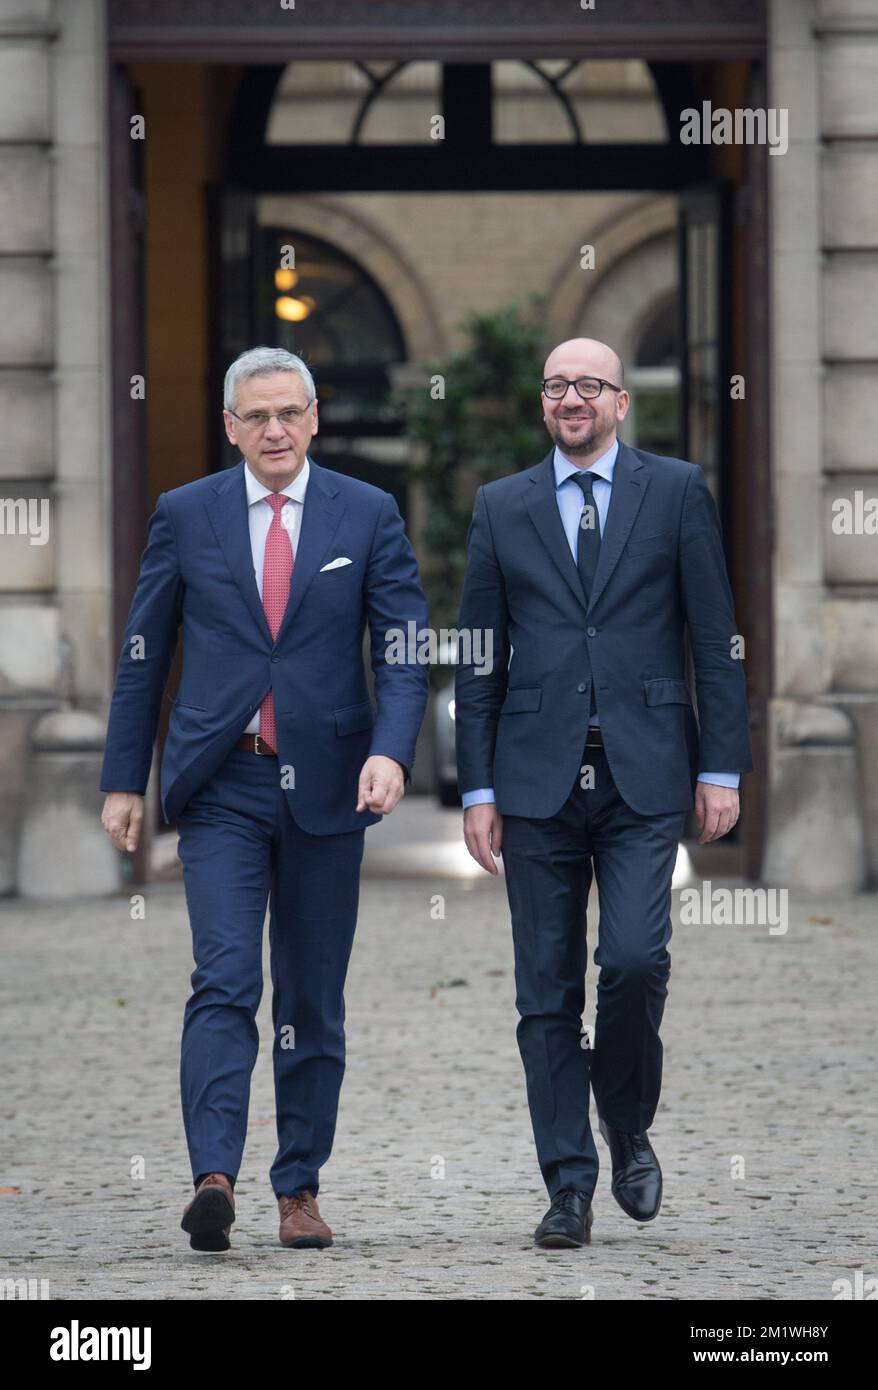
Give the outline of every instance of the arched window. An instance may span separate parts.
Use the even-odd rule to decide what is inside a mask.
[[[314,374],[318,389],[319,433],[313,447],[314,456],[329,467],[373,483],[394,494],[405,517],[407,498],[401,423],[392,403],[392,371],[406,362],[407,354],[400,326],[386,295],[361,265],[334,245],[290,227],[260,226],[256,235],[254,310],[256,341],[284,347],[302,357]]]
[[[490,96],[495,143],[667,142],[668,130],[661,96],[649,65],[641,60],[498,60],[490,64]],[[265,138],[269,145],[314,144],[402,144],[428,142],[434,138],[432,122],[437,115],[446,114],[443,67],[436,61],[386,62],[310,62],[289,63],[280,74],[266,121]]]
[[[429,137],[431,118],[442,110],[442,66],[436,62],[308,62],[287,64],[279,78],[266,127],[266,141],[270,144],[396,144]]]
[[[385,425],[393,419],[388,402],[390,391],[389,369],[407,359],[402,334],[390,304],[377,284],[358,263],[334,246],[289,228],[260,227],[255,311],[259,341],[271,342],[303,357],[319,379],[321,433],[346,432]]]
[[[536,61],[500,60],[492,64],[494,138],[497,143],[628,142],[664,143],[668,137],[665,113],[649,66],[643,61],[572,60]]]

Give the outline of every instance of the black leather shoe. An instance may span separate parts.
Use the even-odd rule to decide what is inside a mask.
[[[560,1190],[552,1200],[550,1207],[534,1234],[534,1243],[543,1248],[578,1247],[590,1242],[590,1232],[593,1221],[590,1196],[574,1189],[566,1188]]]
[[[662,1176],[659,1164],[646,1133],[629,1133],[615,1129],[599,1117],[599,1129],[610,1149],[613,1173],[611,1188],[616,1201],[625,1213],[637,1222],[647,1222],[657,1217],[662,1201]]]

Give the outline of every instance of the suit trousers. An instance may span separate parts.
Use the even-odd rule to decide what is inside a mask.
[[[235,748],[212,778],[191,797],[177,818],[195,968],[184,1013],[180,1074],[183,1117],[193,1175],[219,1170],[237,1178],[246,1138],[250,1082],[259,1042],[255,1017],[263,991],[262,942],[267,903],[272,987],[273,1059],[278,1148],[269,1176],[276,1196],[307,1188],[318,1193],[320,1168],[330,1156],[345,1065],[344,985],[356,924],[365,829],[333,835],[310,835],[297,826],[289,809],[277,757]]]
[[[544,820],[504,815],[502,851],[513,934],[518,1022],[517,1037],[526,1077],[528,1100],[539,1164],[550,1198],[566,1186],[592,1195],[600,1166],[589,1120],[589,1088],[593,1090],[598,1114],[612,1127],[634,1133],[650,1129],[660,1096],[663,1050],[659,1035],[670,971],[671,881],[686,812],[646,816],[633,811],[617,793],[602,746],[588,746],[583,750],[582,771],[559,813]],[[582,1025],[585,996],[587,905],[593,874],[597,882],[600,918],[595,964],[600,967],[593,1049],[585,1049]]]

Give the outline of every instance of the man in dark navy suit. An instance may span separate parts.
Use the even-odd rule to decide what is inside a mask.
[[[589,1122],[589,1084],[593,1088],[601,1132],[610,1147],[614,1198],[633,1220],[648,1221],[658,1214],[662,1192],[661,1170],[647,1135],[659,1101],[663,1060],[659,1030],[667,993],[672,875],[686,812],[694,807],[702,844],[726,834],[739,819],[738,776],[752,769],[744,675],[716,508],[699,466],[626,447],[615,434],[630,405],[618,354],[595,339],[575,339],[557,346],[544,365],[543,416],[555,446],[539,465],[480,487],[475,501],[459,624],[463,631],[491,631],[495,661],[490,672],[462,662],[456,674],[456,741],[465,838],[470,854],[491,874],[502,851],[513,931],[520,1044],[538,1159],[552,1204],[534,1235],[540,1246],[577,1246],[589,1241],[598,1158]],[[593,1051],[583,1050],[586,903],[594,873],[600,904],[597,1009]],[[686,677],[687,635],[694,666],[697,719]]]
[[[318,1173],[331,1151],[345,1060],[343,987],[355,929],[365,828],[391,812],[403,794],[428,697],[427,667],[394,660],[387,649],[394,630],[425,626],[427,611],[414,556],[391,494],[315,464],[306,451],[318,427],[315,383],[302,360],[280,349],[256,348],[239,356],[226,373],[224,418],[228,437],[244,456],[236,466],[161,494],[152,519],[116,674],[101,781],[107,796],[101,821],[117,845],[132,852],[137,847],[162,695],[182,625],[185,659],[161,763],[161,802],[166,821],[176,820],[196,966],[185,1011],[181,1055],[182,1106],[195,1190],[181,1222],[195,1250],[226,1250],[235,1213],[233,1191],[246,1137],[250,1077],[259,1046],[255,1018],[262,991],[262,932],[268,903],[273,991],[273,1052],[279,1148],[270,1173],[279,1208],[282,1245],[324,1248],[333,1238],[317,1207]],[[368,623],[377,712],[370,698],[363,661],[363,638]]]

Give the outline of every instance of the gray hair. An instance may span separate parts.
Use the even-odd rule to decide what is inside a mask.
[[[283,349],[261,346],[243,351],[232,363],[225,374],[223,395],[225,409],[234,411],[237,400],[237,390],[240,383],[253,377],[284,371],[295,373],[302,381],[307,391],[309,404],[316,398],[316,387],[309,369],[301,358]]]

